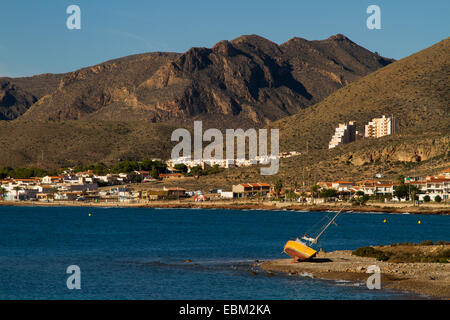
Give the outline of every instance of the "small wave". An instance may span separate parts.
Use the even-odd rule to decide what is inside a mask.
[[[313,279],[314,277],[312,273],[304,272],[300,273],[302,274],[298,274],[303,277],[307,277]]]
[[[365,212],[359,211],[348,211],[344,213],[354,213],[360,215],[365,215],[363,214],[370,215],[376,215],[389,214],[385,212],[368,211],[363,211]]]
[[[356,282],[348,280],[336,280],[334,281],[336,286],[351,287],[362,287],[363,285],[364,284],[360,282]]]
[[[336,283],[349,283],[352,281],[348,280],[335,280]]]

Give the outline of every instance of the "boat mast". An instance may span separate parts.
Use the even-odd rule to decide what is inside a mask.
[[[317,243],[319,238],[320,238],[320,237],[326,230],[331,224],[333,224],[338,215],[342,212],[343,208],[341,208],[341,210],[337,213],[336,214],[322,230],[316,237],[315,239],[314,237],[313,243]]]
[[[326,225],[321,231],[315,238],[310,238],[305,236],[301,238],[308,241],[309,241],[313,244],[317,244],[318,240],[321,236],[331,224],[335,224],[335,220],[345,207],[344,205],[335,215]],[[349,200],[349,203],[356,194],[356,193],[352,195]]]

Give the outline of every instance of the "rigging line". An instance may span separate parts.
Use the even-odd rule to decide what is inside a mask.
[[[318,240],[321,236],[327,229],[331,224],[333,224],[336,219],[346,206],[347,205],[351,204],[351,201],[356,194],[355,192],[350,198],[347,203],[343,206],[326,225],[314,239],[311,238],[306,236],[306,235],[301,238],[310,242],[310,246],[312,244],[317,244],[318,242]]]
[[[317,228],[318,226],[319,225],[325,220],[329,219],[329,213],[326,213],[324,216],[311,227],[310,230],[311,231]]]
[[[336,219],[346,206],[345,204],[335,215],[329,222],[316,237],[314,240],[315,243],[317,243],[317,242],[320,237],[326,230],[331,224],[333,224]],[[357,194],[355,193],[351,196],[348,202],[346,203],[347,205],[351,203],[352,198]]]
[[[305,232],[308,234],[310,233],[318,227],[318,225],[322,223],[322,221],[323,221],[327,218],[329,218],[329,213],[328,213],[325,215],[311,227]]]

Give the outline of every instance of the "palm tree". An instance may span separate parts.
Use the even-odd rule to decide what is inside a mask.
[[[413,205],[414,207],[416,203],[416,199],[417,195],[420,191],[418,187],[416,186],[411,186],[411,183],[410,186],[410,197],[413,203]]]
[[[304,203],[306,199],[307,195],[305,191],[302,191],[300,195],[302,199],[302,203]]]
[[[310,188],[313,199],[313,203],[315,203],[314,198],[315,200],[315,195],[318,195],[320,188],[320,186],[316,184],[316,185],[311,186],[311,188]]]
[[[49,192],[52,196],[53,200],[54,199],[56,192],[57,194],[59,190],[57,189],[59,188],[54,187],[52,187]]]
[[[3,201],[5,196],[6,190],[6,189],[2,187],[0,187],[0,197]]]
[[[277,198],[281,197],[280,196],[280,193],[282,189],[283,185],[282,186],[282,181],[281,179],[277,179],[277,181],[275,182],[274,189],[275,193],[276,191]]]
[[[19,201],[19,194],[18,192],[23,189],[21,188],[23,187],[16,186],[12,189],[15,191],[16,191],[16,200]]]
[[[286,195],[287,199],[291,201],[296,201],[298,198],[299,197],[295,191],[291,190],[287,190]]]

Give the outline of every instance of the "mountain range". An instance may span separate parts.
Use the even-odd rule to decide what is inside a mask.
[[[204,126],[220,128],[280,127],[281,149],[285,151],[324,150],[338,122],[357,120],[359,129],[372,118],[384,114],[396,116],[399,122],[399,134],[392,137],[405,137],[404,145],[412,135],[425,139],[433,135],[441,139],[448,130],[448,73],[449,39],[399,61],[382,57],[359,46],[343,35],[339,34],[318,42],[294,38],[280,45],[256,35],[242,36],[230,41],[222,41],[209,48],[192,48],[183,54],[157,52],[124,57],[65,74],[47,74],[23,78],[0,78],[0,132],[0,165],[49,167],[73,165],[78,163],[111,162],[126,159],[136,160],[149,157],[168,158],[171,149],[170,134],[174,128],[182,126],[192,127],[192,120],[204,120]],[[346,149],[371,147],[379,142],[368,141],[348,145],[323,155],[325,161],[329,154],[340,161],[343,156],[336,156],[336,152],[345,151],[345,156],[357,164],[359,151]],[[430,158],[434,151],[427,156],[424,151],[423,159]]]
[[[15,79],[1,79],[4,99],[0,99],[0,114],[5,121],[15,119],[53,121],[76,120],[150,121],[156,123],[167,122],[179,124],[196,118],[205,121],[216,127],[235,126],[260,126],[297,112],[320,101],[337,89],[392,62],[357,45],[343,35],[336,35],[322,41],[310,41],[300,38],[294,38],[280,45],[256,35],[238,37],[231,41],[222,41],[209,48],[192,48],[183,54],[158,52],[131,56],[114,60],[65,74]]]
[[[269,127],[280,128],[280,149],[284,151],[301,151],[303,155],[282,160],[280,169],[276,177],[262,177],[256,168],[241,169],[213,178],[218,180],[227,181],[230,185],[240,180],[274,182],[275,178],[280,178],[291,187],[296,182],[308,186],[319,181],[334,181],[340,179],[355,181],[355,179],[373,179],[376,174],[381,174],[386,179],[396,180],[398,175],[424,176],[438,173],[450,166],[450,59],[450,37],[432,46],[380,69],[336,91],[320,102],[293,115],[271,123]],[[328,150],[328,144],[339,123],[355,121],[360,132],[364,132],[364,126],[373,118],[378,118],[383,115],[394,116],[398,122],[396,134],[374,139],[363,139]],[[202,184],[209,183],[203,180]]]

